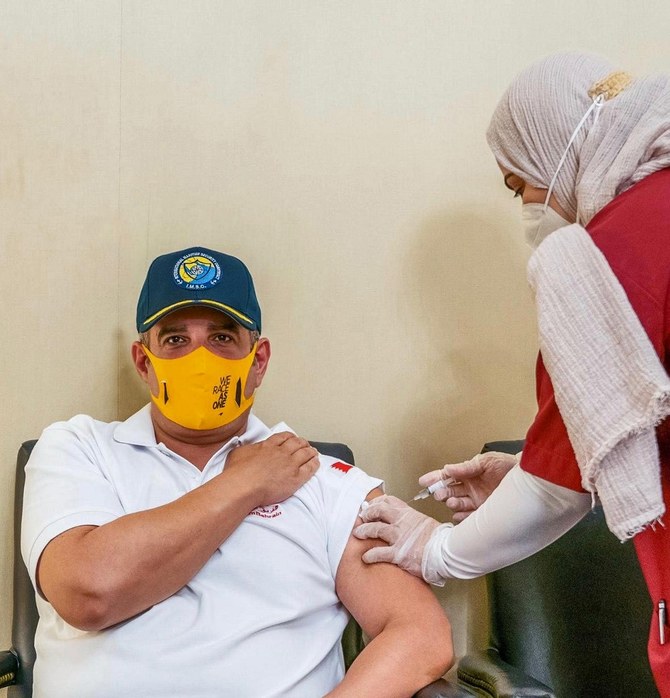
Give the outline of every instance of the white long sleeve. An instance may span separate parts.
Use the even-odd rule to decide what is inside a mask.
[[[511,469],[488,499],[474,512],[457,526],[446,524],[436,529],[426,547],[423,556],[423,576],[428,581],[437,585],[449,578],[469,579],[485,574],[523,559],[547,546],[576,524],[591,508],[591,494],[577,492],[549,482],[525,472],[518,465]]]

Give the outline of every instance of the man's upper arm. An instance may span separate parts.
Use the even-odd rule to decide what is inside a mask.
[[[36,572],[39,559],[49,543],[65,532],[80,526],[100,526],[124,514],[117,494],[88,452],[86,445],[68,425],[54,425],[44,431],[34,448],[26,468],[22,522],[22,554],[33,583],[37,586]]]
[[[438,601],[426,583],[394,565],[385,563],[366,564],[361,559],[364,552],[371,547],[378,545],[380,541],[360,540],[351,535],[339,565],[336,577],[336,588],[339,598],[368,636],[372,638],[379,634],[388,624],[405,624],[425,627],[426,632],[450,632],[448,621]],[[375,488],[367,498],[382,495],[381,490]],[[362,523],[358,518],[356,525]]]

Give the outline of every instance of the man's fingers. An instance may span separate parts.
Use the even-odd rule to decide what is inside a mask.
[[[301,471],[309,473],[310,478],[317,471],[320,465],[320,461],[319,457],[318,452],[315,451],[315,455],[308,460],[304,463],[299,466]]]
[[[299,449],[291,454],[291,457],[297,462],[302,465],[314,460],[318,461],[318,457],[319,455],[317,450],[309,445]]]
[[[311,449],[311,451],[316,452],[307,440],[291,432],[285,431],[287,432],[279,432],[269,437],[264,443],[274,446],[280,447],[292,455],[304,449]]]
[[[392,548],[380,546],[372,548],[364,553],[362,557],[363,562],[370,564],[380,562],[393,562],[394,552]]]
[[[301,437],[292,434],[291,437],[282,443],[282,447],[290,452],[292,455],[304,449],[311,449],[315,451],[311,446],[307,440]]]
[[[280,432],[273,434],[269,437],[263,443],[279,446],[287,442],[292,439],[299,438],[291,432],[285,431],[287,432]]]
[[[288,432],[283,432],[274,436],[282,437],[287,434],[290,437],[282,441],[278,440],[275,445],[279,447],[283,453],[291,457],[294,463],[302,465],[315,458],[318,458],[318,451],[310,445],[308,441],[302,438]]]

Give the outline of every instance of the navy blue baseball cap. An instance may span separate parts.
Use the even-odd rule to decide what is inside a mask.
[[[138,332],[145,332],[167,314],[190,306],[201,305],[221,311],[249,330],[261,331],[261,313],[251,275],[243,262],[232,256],[202,247],[192,247],[157,257],[150,266],[138,300],[136,322]]]

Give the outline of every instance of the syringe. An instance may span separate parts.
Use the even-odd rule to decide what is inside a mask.
[[[451,477],[447,478],[448,479],[439,480],[418,492],[414,497],[406,501],[405,504],[410,504],[415,501],[427,498],[439,489],[453,485],[460,484],[460,482]],[[367,501],[363,501],[361,505],[361,512],[368,508],[369,504]]]
[[[427,498],[439,489],[459,483],[453,478],[450,477],[446,479],[439,480],[418,492],[412,499],[408,500],[407,504],[415,501],[422,500]]]

